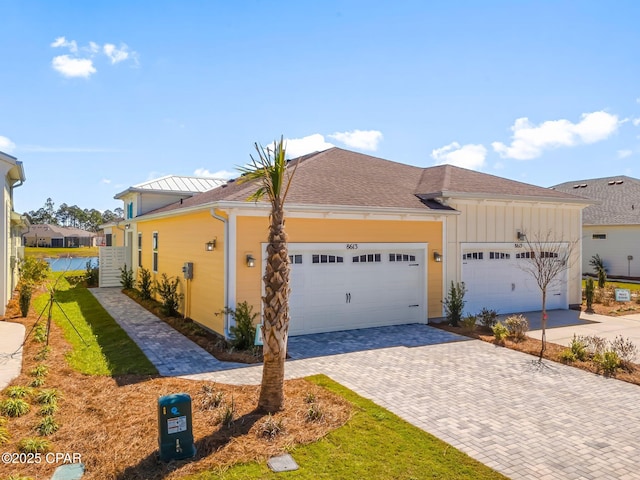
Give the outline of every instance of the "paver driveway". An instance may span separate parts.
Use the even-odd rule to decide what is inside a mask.
[[[640,479],[640,387],[612,379],[603,378],[571,367],[550,363],[545,368],[537,368],[528,355],[474,340],[410,348],[396,347],[290,361],[286,364],[286,376],[291,378],[318,373],[324,373],[351,389],[385,407],[417,426],[448,442],[485,464],[514,479]],[[237,384],[260,383],[261,366],[187,377]]]
[[[401,329],[372,329],[346,334],[330,334],[328,343],[342,335],[344,341],[328,349],[317,343],[318,336],[292,341],[292,354],[298,344],[298,357],[310,357],[286,362],[286,377],[291,378],[322,373],[394,412],[413,424],[437,436],[489,466],[514,479],[640,479],[640,387],[554,363],[545,363],[546,368],[536,368],[531,356],[475,340],[455,341],[461,338],[424,325],[408,325],[401,328],[406,340],[396,335]],[[162,328],[161,322],[115,289],[100,289],[91,291],[158,366],[172,376],[183,372],[201,372],[207,366],[218,371],[191,375],[184,378],[208,379],[231,384],[256,384],[260,382],[261,366],[234,368],[233,364],[218,362],[174,330]],[[358,350],[358,341],[364,341],[365,350]],[[324,351],[332,354],[318,357]]]

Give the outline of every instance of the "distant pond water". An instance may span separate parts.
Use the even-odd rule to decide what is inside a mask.
[[[49,264],[52,271],[56,272],[65,271],[82,270],[86,270],[87,261],[91,261],[93,265],[98,265],[98,257],[74,257],[66,258],[44,258]]]

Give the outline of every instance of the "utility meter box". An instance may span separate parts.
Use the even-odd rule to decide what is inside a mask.
[[[184,279],[188,280],[193,279],[193,263],[191,262],[185,262],[182,268],[182,271],[184,275]]]
[[[194,443],[192,424],[192,410],[191,397],[185,393],[179,393],[160,397],[158,400],[158,424],[159,436],[158,438],[160,459],[164,461],[179,460],[194,457],[196,453],[196,449]]]

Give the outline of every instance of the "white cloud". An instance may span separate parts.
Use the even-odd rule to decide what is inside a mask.
[[[70,52],[75,53],[79,50],[78,49],[77,44],[75,40],[71,41],[67,41],[65,37],[62,36],[57,38],[52,42],[50,46],[54,48],[68,48]]]
[[[436,161],[436,165],[448,164],[464,168],[476,170],[482,168],[485,164],[485,159],[487,154],[487,150],[482,144],[469,144],[461,146],[457,141],[450,144],[432,151],[431,156]]]
[[[513,132],[511,144],[508,146],[500,142],[493,142],[492,145],[495,151],[503,158],[512,158],[520,160],[525,160],[538,157],[546,150],[561,147],[569,147],[581,144],[589,144],[604,140],[614,133],[621,123],[617,116],[601,111],[582,114],[580,122],[573,123],[565,119],[546,121],[537,126],[533,124],[525,117],[517,119],[511,128]]]
[[[100,183],[105,184],[111,184],[111,180],[109,179],[103,178]]]
[[[16,146],[14,142],[11,141],[8,137],[0,136],[0,151],[4,152],[5,153],[12,153]]]
[[[113,44],[106,43],[103,47],[103,51],[108,58],[110,59],[112,64],[115,64],[125,60],[129,57],[128,46],[122,43],[119,49]]]
[[[294,139],[285,139],[286,150],[287,156],[293,158],[310,153],[318,151],[322,151],[336,146],[325,141],[324,136],[320,134],[313,134],[305,137]],[[273,148],[273,143],[267,147]]]
[[[617,154],[620,159],[629,157],[630,156],[633,154],[633,151],[628,149],[623,149],[625,150],[618,150]]]
[[[640,118],[634,118],[636,119],[632,119],[632,121],[633,125],[637,127],[638,126],[640,126]]]
[[[383,135],[381,131],[373,130],[364,131],[362,130],[352,130],[354,131],[341,132],[337,132],[331,135],[328,135],[328,137],[346,145],[350,147],[371,151],[377,150],[379,142],[383,139]]]
[[[62,55],[53,58],[52,63],[52,67],[61,74],[66,77],[80,77],[87,78],[98,70],[93,66],[93,61],[89,59],[72,58],[68,55]]]
[[[126,44],[122,43],[117,47],[111,43],[106,43],[102,46],[95,42],[91,41],[87,45],[79,49],[75,40],[67,41],[65,37],[57,37],[50,45],[54,48],[64,47],[69,49],[70,54],[62,55],[54,57],[52,61],[52,67],[61,74],[66,77],[82,77],[87,78],[97,71],[93,61],[103,55],[110,60],[111,65],[126,61],[132,62],[138,66],[138,56],[137,52],[130,50]]]
[[[194,171],[194,175],[198,177],[214,178],[219,179],[230,179],[239,176],[238,172],[229,171],[225,170],[220,170],[215,172],[211,172],[207,169],[203,168],[199,168]]]

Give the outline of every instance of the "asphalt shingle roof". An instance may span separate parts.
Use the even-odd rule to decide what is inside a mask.
[[[619,176],[589,179],[567,182],[551,187],[559,192],[570,193],[600,202],[587,207],[583,211],[583,225],[631,225],[640,224],[640,180],[623,175]]]
[[[289,168],[298,164],[287,202],[291,204],[372,207],[383,207],[403,209],[427,209],[438,210],[450,208],[438,203],[437,199],[455,193],[478,194],[479,198],[488,195],[496,195],[520,197],[532,197],[549,201],[581,201],[580,197],[528,184],[448,165],[425,168],[408,165],[334,147],[325,151],[308,155],[292,160]],[[157,213],[222,201],[245,201],[256,188],[251,182],[240,184],[236,181],[229,181],[226,185],[204,192],[149,213]]]

